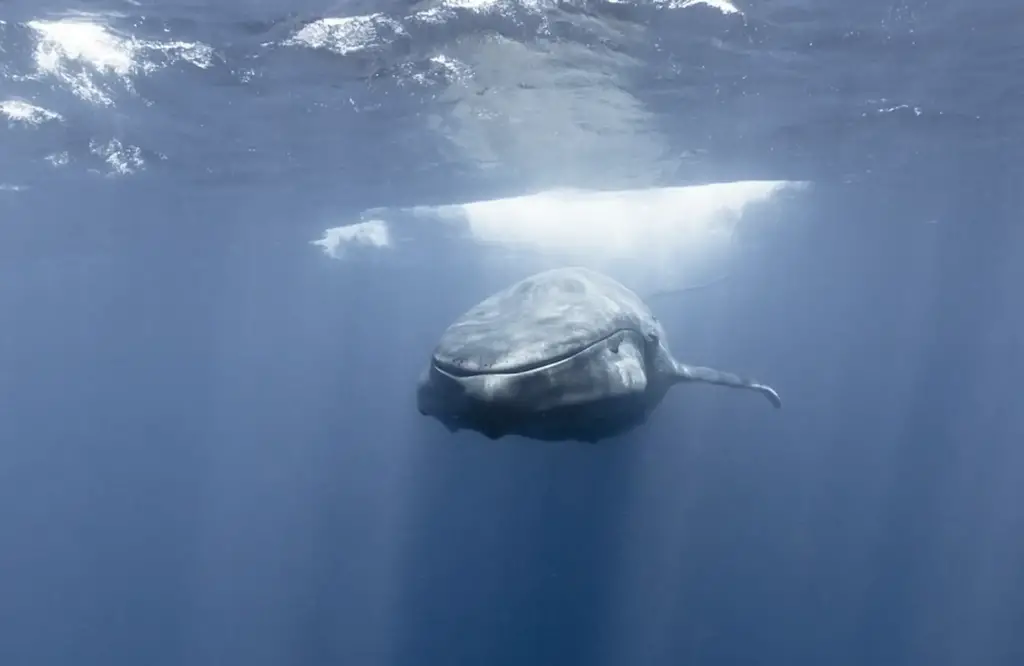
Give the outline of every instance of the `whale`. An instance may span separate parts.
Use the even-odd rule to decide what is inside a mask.
[[[440,422],[448,431],[473,430],[492,440],[511,435],[542,441],[577,441],[593,443],[628,432],[646,421],[672,387],[681,384],[713,384],[761,393],[775,409],[783,406],[778,392],[767,384],[723,370],[680,362],[671,353],[663,326],[640,296],[606,274],[583,267],[563,267],[536,273],[488,297],[466,311],[443,332],[416,384],[417,411]]]

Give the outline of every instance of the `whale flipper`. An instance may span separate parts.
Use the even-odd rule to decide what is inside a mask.
[[[701,382],[739,388],[754,390],[763,394],[775,408],[781,408],[781,399],[777,392],[771,387],[731,373],[707,367],[689,365],[676,362],[678,382]]]

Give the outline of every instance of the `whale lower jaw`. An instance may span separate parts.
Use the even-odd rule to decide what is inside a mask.
[[[644,393],[647,389],[648,381],[642,336],[635,331],[622,330],[571,356],[543,366],[515,372],[458,373],[443,365],[433,362],[429,371],[431,383],[437,383],[442,393],[455,392],[462,394],[465,398],[485,404],[522,411],[541,411]]]

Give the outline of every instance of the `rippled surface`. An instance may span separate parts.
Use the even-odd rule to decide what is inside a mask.
[[[1009,94],[1011,82],[999,75],[1012,59],[1010,47],[971,36],[995,29],[1014,15],[1009,5],[870,4],[767,2],[737,8],[725,2],[577,3],[457,2],[355,3],[332,9],[309,2],[276,12],[272,5],[115,5],[86,12],[18,3],[0,26],[3,47],[2,104],[12,130],[3,134],[4,182],[23,187],[52,176],[52,168],[127,176],[149,169],[199,184],[292,181],[312,188],[343,181],[354,189],[402,197],[442,188],[458,192],[501,192],[556,186],[628,187],[712,178],[862,176],[865,169],[894,166],[886,137],[897,134],[928,152],[928,138],[954,133],[964,142],[995,140],[1017,121],[1008,107],[991,105]]]

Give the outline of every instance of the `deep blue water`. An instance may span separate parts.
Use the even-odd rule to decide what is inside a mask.
[[[1024,333],[1024,225],[1021,10],[1013,1],[737,0],[735,8],[668,3],[76,2],[0,2],[0,559],[0,665],[643,665],[1018,666],[1024,663]],[[744,372],[772,382],[786,403],[779,413],[750,396],[709,388],[676,389],[642,429],[595,447],[452,434],[416,413],[413,386],[441,330],[472,303],[537,268],[572,261],[602,266],[640,289],[663,288],[723,270],[734,278],[722,286],[656,302],[679,358]]]

